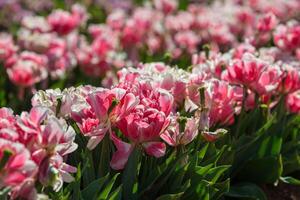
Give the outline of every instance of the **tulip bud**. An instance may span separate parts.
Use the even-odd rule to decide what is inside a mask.
[[[202,135],[205,139],[206,140],[209,142],[213,142],[217,140],[219,138],[226,134],[228,131],[224,129],[217,129],[217,130],[213,132],[205,131],[202,132]]]

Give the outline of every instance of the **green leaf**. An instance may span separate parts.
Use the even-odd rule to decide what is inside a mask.
[[[187,170],[187,165],[185,166],[183,166],[178,169],[177,170],[176,172],[172,174],[174,176],[170,177],[170,181],[171,180],[173,181],[167,186],[169,190],[167,191],[172,191],[171,193],[173,193],[173,191],[177,192],[178,192],[178,188],[183,185],[182,184],[182,183]]]
[[[129,158],[122,176],[123,190],[123,195],[125,199],[129,199],[132,200],[133,198],[133,188],[137,178],[138,172],[138,168],[140,157],[141,152],[140,151],[138,148],[135,148],[129,157]]]
[[[107,180],[109,178],[109,174],[106,175],[106,176],[96,180],[90,183],[87,187],[82,190],[82,197],[85,199],[94,199],[99,191],[101,190],[104,184]]]
[[[280,177],[280,179],[282,182],[287,183],[293,185],[300,185],[300,180],[297,179],[289,176],[285,177]]]
[[[212,195],[212,199],[220,199],[225,193],[229,191],[230,185],[230,180],[229,178],[224,181],[219,183],[214,184],[211,186],[214,190],[215,191],[210,193],[214,193]]]
[[[121,200],[122,198],[122,185],[120,186],[114,191],[113,191],[109,197],[109,200]]]
[[[246,199],[261,200],[267,200],[266,194],[262,191],[263,190],[256,185],[251,183],[242,183],[234,186],[230,186],[230,190],[227,194],[226,192],[226,196],[242,199]]]
[[[108,197],[118,176],[121,174],[119,173],[117,173],[109,182],[106,187],[105,187],[103,191],[101,191],[101,193],[98,199],[101,200],[106,200]]]
[[[169,194],[163,195],[157,198],[157,200],[177,200],[181,198],[181,196],[185,193],[183,192],[176,194]]]
[[[75,179],[75,181],[74,181],[67,186],[71,188],[67,188],[68,191],[72,191],[73,192],[72,195],[72,199],[76,200],[80,200],[82,199],[80,187],[80,184],[82,176],[82,172],[83,170],[84,172],[87,166],[87,164],[84,165],[82,171],[81,169],[80,164],[77,168],[77,173]]]
[[[273,157],[272,155],[271,157],[267,157],[258,159],[253,159],[248,161],[247,163],[242,169],[238,175],[239,179],[247,181],[262,183],[273,183],[277,181],[280,177],[282,173],[283,169],[281,156]],[[255,176],[252,175],[255,174]]]
[[[197,175],[198,173],[201,177],[205,177],[203,176],[206,175],[209,170],[213,167],[213,164],[209,164],[209,165],[203,167],[199,166],[196,167],[195,172]]]
[[[295,171],[298,171],[300,167],[300,157],[298,153],[299,152],[294,152],[297,151],[295,146],[294,148],[294,151],[292,153],[284,154],[283,160],[284,170],[284,175],[287,174],[289,174]]]
[[[237,149],[235,157],[234,162],[231,169],[232,177],[238,174],[241,175],[241,174],[245,177],[250,174],[257,173],[264,176],[256,176],[261,182],[263,177],[269,182],[277,181],[282,172],[282,163],[280,154],[282,145],[282,130],[281,126],[284,126],[284,124],[277,123],[275,124],[271,123],[270,120],[259,130],[255,138],[250,138],[246,144],[242,145],[237,141],[236,147]],[[251,178],[249,180],[243,179],[247,181],[252,181],[255,177],[248,176]],[[251,171],[244,172],[244,168],[251,169]],[[269,162],[276,164],[270,166]],[[267,169],[271,166],[272,170]],[[256,164],[260,165],[257,168]]]
[[[207,180],[213,183],[216,183],[218,180],[223,174],[227,169],[229,169],[230,166],[228,165],[224,165],[226,166],[221,166],[210,169],[206,175],[206,180]]]
[[[95,181],[95,172],[93,160],[92,153],[90,150],[86,149],[85,148],[85,152],[81,155],[86,165],[86,167],[82,173],[82,186],[83,188],[88,186],[94,179]]]
[[[185,192],[191,185],[191,181],[189,178],[182,186],[180,189],[180,191],[181,191]]]
[[[162,188],[166,183],[175,170],[179,165],[179,164],[186,155],[186,153],[184,153],[177,158],[171,162],[165,161],[168,163],[169,163],[164,169],[163,171],[162,169],[158,175],[159,176],[154,177],[154,178],[151,183],[149,183],[147,187],[142,191],[140,192],[139,197],[142,199],[146,197],[148,198],[152,197],[154,198],[155,196]],[[172,154],[171,156],[173,157]]]
[[[206,143],[208,144],[204,144],[206,145],[200,150],[198,154],[198,158],[200,161],[204,158],[208,148],[209,147],[209,143]]]
[[[110,141],[109,136],[110,135],[106,134],[102,142],[101,143],[101,149],[99,165],[98,172],[99,176],[102,177],[106,175],[106,174],[110,172],[110,158],[111,160],[110,151],[111,147],[110,146]]]
[[[201,181],[199,185],[198,185],[196,189],[196,193],[199,198],[197,199],[210,200],[209,186],[209,182],[208,182],[204,180],[202,181]]]
[[[10,190],[10,188],[8,187],[6,187],[1,190],[0,191],[0,200],[7,200],[8,198],[8,194]]]

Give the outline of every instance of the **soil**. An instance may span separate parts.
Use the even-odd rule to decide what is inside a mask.
[[[276,186],[272,185],[265,185],[263,188],[268,198],[268,200],[300,200],[300,187],[281,183],[280,184]]]

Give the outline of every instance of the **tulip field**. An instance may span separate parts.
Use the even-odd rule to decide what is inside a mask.
[[[300,0],[50,0],[0,0],[0,200],[184,200],[295,200],[300,199]]]

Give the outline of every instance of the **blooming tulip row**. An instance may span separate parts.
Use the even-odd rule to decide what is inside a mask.
[[[89,16],[84,7],[76,4],[72,6],[71,11],[55,10],[46,17],[38,16],[27,16],[22,19],[21,26],[16,33],[17,37],[15,42],[10,34],[4,33],[0,35],[0,60],[3,62],[9,78],[13,83],[21,88],[33,88],[38,83],[43,82],[44,88],[47,87],[48,75],[53,80],[65,78],[76,66],[80,67],[85,74],[96,77],[102,77],[104,85],[111,86],[111,81],[115,78],[114,71],[126,65],[136,65],[140,60],[141,54],[154,55],[169,53],[174,60],[190,56],[200,50],[203,44],[209,44],[212,50],[218,52],[237,47],[242,41],[257,47],[267,45],[272,41],[280,49],[291,52],[299,58],[299,23],[295,21],[285,22],[297,16],[300,5],[298,1],[279,1],[276,8],[271,4],[258,1],[243,2],[225,1],[223,4],[216,2],[209,6],[204,4],[190,4],[186,11],[178,10],[178,3],[174,0],[156,0],[153,4],[134,8],[133,12],[117,9],[110,12],[104,24],[89,24],[87,29],[88,37],[81,33],[85,26]]]
[[[194,58],[194,64],[190,72],[160,63],[141,64],[136,68],[124,68],[118,72],[119,82],[109,89],[90,86],[71,87],[63,90],[56,89],[37,92],[32,99],[32,108],[29,113],[24,112],[19,115],[14,115],[11,109],[1,108],[0,132],[1,140],[1,179],[4,185],[12,188],[11,197],[32,195],[36,195],[35,185],[37,181],[44,186],[52,186],[55,191],[59,190],[63,181],[70,182],[72,178],[69,173],[73,173],[77,169],[65,163],[66,156],[76,150],[74,124],[79,128],[81,134],[88,138],[87,148],[93,150],[105,137],[110,138],[116,149],[111,158],[110,165],[114,170],[120,170],[124,168],[133,150],[142,148],[146,155],[158,158],[163,157],[168,146],[173,147],[189,145],[200,133],[206,141],[212,142],[228,131],[224,129],[235,122],[235,117],[248,110],[254,109],[260,105],[265,104],[271,112],[283,97],[287,110],[292,113],[300,114],[300,84],[299,61],[290,59],[286,60],[280,60],[284,52],[277,48],[263,49],[259,52],[253,52],[254,47],[247,45],[242,45],[234,51],[224,54],[210,54],[209,58],[199,59]]]
[[[189,4],[185,7],[177,0],[155,0],[140,6],[132,6],[113,9],[107,4],[104,10],[108,13],[104,23],[91,24],[92,15],[83,5],[73,4],[69,11],[58,9],[45,16],[27,15],[20,20],[17,33],[0,33],[0,72],[5,84],[0,79],[0,105],[8,106],[0,109],[0,198],[7,195],[12,199],[67,199],[73,197],[85,199],[155,199],[161,195],[167,199],[216,199],[225,194],[231,196],[229,184],[241,181],[251,182],[254,177],[246,178],[241,172],[246,171],[251,177],[254,167],[259,177],[270,176],[264,179],[252,182],[273,183],[280,180],[300,184],[289,176],[286,180],[282,176],[300,169],[298,162],[300,101],[300,44],[299,1],[231,0]],[[26,95],[32,100],[28,111],[9,108],[11,98],[25,100]],[[6,78],[20,91],[18,95],[13,93]],[[121,180],[116,178],[119,173],[123,175]],[[96,80],[95,85],[88,79]],[[231,166],[231,171],[224,173]],[[250,191],[257,190],[251,186]],[[118,186],[113,186],[113,180]]]

